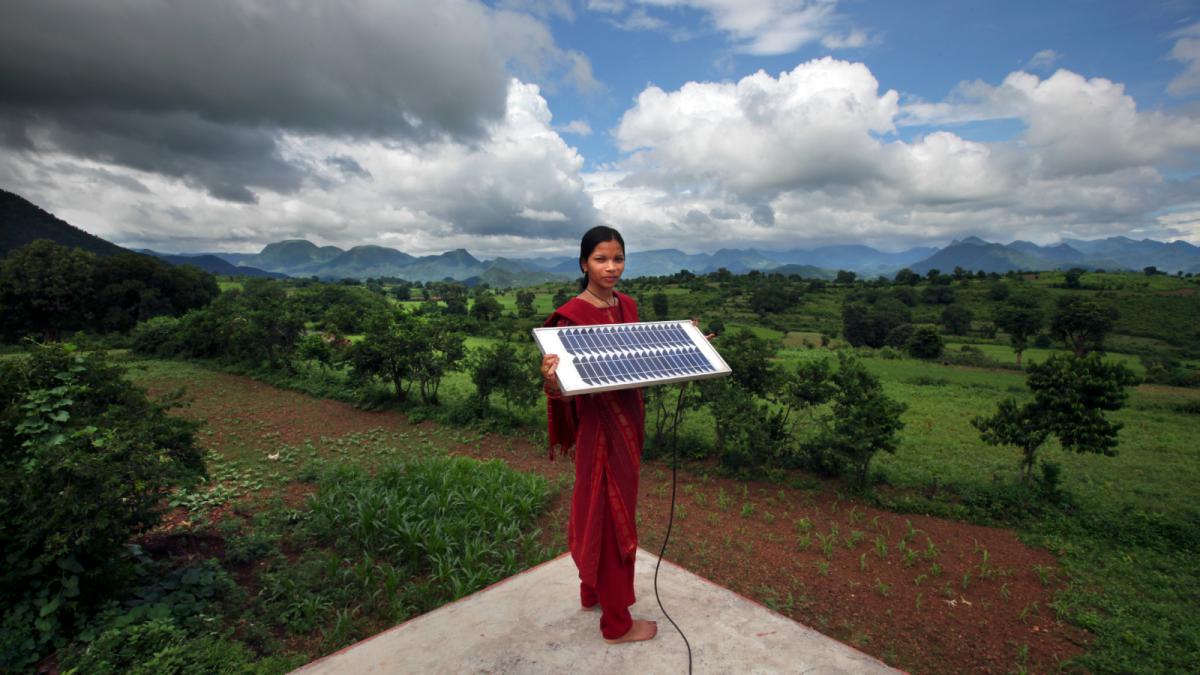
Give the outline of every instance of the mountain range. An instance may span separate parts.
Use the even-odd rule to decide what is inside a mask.
[[[1165,242],[1118,237],[1096,240],[1066,239],[1049,247],[1018,240],[1005,245],[970,236],[942,248],[918,247],[895,253],[884,252],[859,244],[788,250],[722,249],[713,253],[689,254],[676,249],[630,250],[625,277],[670,275],[685,269],[701,275],[723,269],[739,275],[754,270],[832,279],[838,270],[854,271],[861,277],[891,276],[904,267],[925,275],[931,268],[950,273],[955,267],[988,272],[1065,269],[1139,270],[1152,266],[1166,273],[1200,273],[1200,248],[1183,241]],[[171,254],[140,249],[173,264],[192,264],[215,274],[253,276],[315,276],[323,279],[393,277],[420,282],[454,280],[473,285],[485,282],[494,287],[523,286],[577,278],[577,263],[574,256],[480,259],[462,248],[434,255],[415,256],[393,248],[371,245],[356,246],[345,250],[335,246],[319,246],[302,238],[271,243],[257,253],[213,253]],[[74,227],[15,194],[0,190],[0,256],[39,237],[106,256],[128,250]]]

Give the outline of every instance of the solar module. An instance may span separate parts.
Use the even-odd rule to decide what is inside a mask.
[[[564,393],[575,394],[638,387],[725,376],[731,370],[704,336],[690,321],[668,321],[533,329],[533,334],[543,354],[553,353],[561,357],[557,371]]]

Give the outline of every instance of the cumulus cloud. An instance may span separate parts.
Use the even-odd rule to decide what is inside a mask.
[[[478,141],[460,142],[447,138],[422,144],[400,143],[385,139],[291,133],[282,135],[277,145],[282,162],[305,167],[310,177],[293,192],[264,191],[257,206],[212,198],[202,187],[171,179],[162,173],[83,158],[58,151],[23,155],[0,171],[0,182],[79,226],[123,244],[165,250],[252,250],[283,238],[307,238],[319,243],[346,246],[370,243],[392,246],[418,255],[462,247],[482,254],[527,255],[541,250],[554,251],[599,220],[580,175],[583,159],[553,130],[550,112],[537,86],[510,79],[504,116],[486,126]],[[118,189],[117,180],[136,181],[146,189]]]
[[[14,0],[6,4],[0,28],[0,118],[6,120],[0,138],[10,149],[55,151],[175,177],[228,201],[253,202],[261,191],[296,192],[310,168],[284,159],[282,137],[287,134],[379,139],[414,144],[435,143],[447,138],[468,143],[483,140],[490,126],[505,115],[510,71],[534,77],[562,77],[585,90],[597,86],[585,56],[558,49],[546,26],[528,14],[491,9],[474,0],[446,0],[435,5],[357,0],[345,3],[268,3],[237,0],[79,3],[66,0]]]
[[[1116,171],[1126,167],[1160,163],[1178,155],[1182,151],[1200,149],[1200,121],[1159,112],[1139,112],[1135,100],[1125,92],[1123,85],[1104,78],[1085,78],[1073,72],[1061,69],[1046,79],[1021,71],[1010,73],[998,87],[975,81],[961,85],[947,103],[906,105],[898,123],[927,125],[1010,118],[1019,119],[1027,126],[1023,139],[1033,154],[1033,170],[1049,175],[1095,174]]]
[[[639,170],[632,179],[663,187],[690,188],[718,185],[751,200],[800,184],[819,185],[871,180],[881,170],[876,160],[880,143],[875,135],[894,131],[893,120],[898,108],[898,95],[894,90],[879,94],[878,83],[865,66],[827,58],[806,63],[775,78],[761,71],[734,83],[687,83],[679,91],[669,93],[652,86],[641,92],[634,107],[625,113],[615,133],[621,150],[631,153],[628,165]]]
[[[995,85],[980,81],[961,84],[945,102],[900,104],[896,92],[882,89],[866,65],[827,58],[807,62],[774,77],[760,71],[737,82],[690,82],[673,91],[646,87],[614,132],[625,157],[617,164],[586,179],[601,217],[618,227],[638,228],[639,234],[667,247],[685,241],[696,245],[789,246],[858,241],[883,247],[943,241],[973,234],[1000,240],[1108,236],[1141,227],[1148,237],[1183,229],[1151,215],[1168,205],[1193,201],[1198,180],[1171,179],[1161,167],[1196,168],[1195,151],[1200,149],[1200,121],[1159,111],[1141,111],[1119,83],[1060,70],[1046,79],[1019,70]],[[962,122],[1009,118],[1021,121],[1024,129],[1008,141],[975,141],[955,132]],[[899,124],[930,127],[914,137],[897,133]]]
[[[844,20],[837,12],[837,0],[634,0],[628,3],[617,0],[589,0],[588,9],[624,17],[612,20],[615,25],[630,30],[670,30],[679,37],[677,28],[669,21],[650,13],[649,9],[690,10],[702,13],[716,30],[728,36],[736,51],[756,55],[773,55],[789,53],[807,44],[820,41],[829,49],[860,47],[870,43],[869,35],[860,29],[838,32]]]

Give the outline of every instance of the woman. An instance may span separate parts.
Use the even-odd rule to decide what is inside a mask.
[[[581,580],[581,605],[586,609],[601,607],[600,632],[612,644],[653,639],[657,631],[656,622],[632,619],[628,608],[635,602],[633,583],[637,538],[635,514],[643,436],[644,409],[640,390],[628,389],[564,397],[556,373],[558,355],[546,354],[541,369],[548,398],[550,453],[570,454],[574,446],[576,473],[567,540]],[[546,326],[585,325],[638,322],[635,300],[614,290],[625,265],[624,242],[617,230],[600,225],[588,231],[581,240],[580,259],[582,292],[555,311],[546,322]]]

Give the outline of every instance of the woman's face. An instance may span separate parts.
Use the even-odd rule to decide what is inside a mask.
[[[589,285],[596,289],[611,291],[622,275],[625,265],[625,256],[623,248],[618,241],[613,240],[599,243],[585,261],[583,271],[589,280]]]

